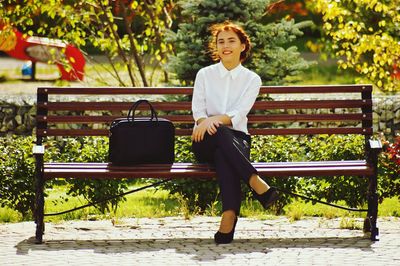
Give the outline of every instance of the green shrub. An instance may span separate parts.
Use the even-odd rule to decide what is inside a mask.
[[[283,136],[252,136],[251,160],[257,162],[313,161],[342,160],[359,160],[364,159],[364,137],[357,135],[319,135],[311,137]],[[368,186],[367,179],[357,176],[337,176],[335,177],[288,177],[263,178],[270,184],[285,190],[295,192],[313,198],[325,200],[329,202],[342,202],[349,207],[358,207],[366,205]],[[179,193],[188,201],[193,210],[198,206],[202,212],[214,204],[218,194],[218,184],[214,181],[200,181],[199,180],[175,180],[162,186],[172,193]],[[384,152],[380,157],[379,166],[380,170],[378,178],[380,201],[384,198],[399,195],[399,176],[392,166],[394,165],[393,160],[388,161],[388,155]],[[177,162],[195,162],[194,155],[190,152],[191,146],[190,137],[182,137],[177,140],[176,150]],[[272,207],[272,211],[278,214],[282,213],[285,206],[292,202],[293,197],[288,194],[282,194],[280,200]],[[243,185],[243,200],[249,200],[252,196],[247,186]]]
[[[35,162],[32,152],[34,138],[30,136],[7,136],[0,138],[1,159],[0,160],[0,203],[2,207],[6,206],[21,213],[25,220],[31,217],[34,209],[35,199]],[[46,143],[45,161],[56,162],[102,162],[107,161],[108,151],[108,139],[97,137],[86,137],[77,139],[49,139]],[[46,188],[50,188],[55,184],[67,184],[67,194],[71,196],[82,196],[89,202],[93,202],[100,201],[106,198],[120,194],[127,188],[127,182],[119,180],[97,180],[81,179],[57,180],[46,182]],[[102,213],[116,211],[119,203],[126,198],[120,197],[109,201],[95,205]],[[54,202],[69,200],[66,198],[60,198]]]
[[[300,191],[306,195],[312,197],[319,199],[324,199],[330,202],[335,202],[339,200],[344,200],[345,204],[351,207],[359,207],[365,204],[367,197],[368,184],[366,179],[356,176],[338,176],[334,177],[302,178]],[[307,160],[331,160],[335,161],[346,160],[357,160],[364,159],[364,144],[365,140],[363,136],[357,135],[319,135],[304,142]]]
[[[344,200],[345,204],[351,207],[358,207],[365,206],[367,202],[368,186],[368,180],[362,177],[354,176],[351,177],[337,176],[335,177],[309,178],[302,178],[300,184],[298,191],[308,196],[326,200],[330,202],[336,202],[340,200]],[[333,136],[321,135],[302,143],[306,148],[307,160],[351,160],[364,159],[364,137],[357,135],[350,135],[346,136],[340,135]],[[386,147],[380,155],[378,159],[378,189],[379,201],[382,202],[384,198],[390,198],[400,195],[400,165],[399,161],[400,155],[400,137],[393,143],[386,143]]]
[[[364,158],[363,150],[364,140],[363,136],[336,136],[320,135],[312,137],[280,136],[253,136],[252,141],[251,160],[258,162],[317,160],[351,160]],[[30,218],[33,211],[35,199],[34,187],[35,175],[35,168],[34,159],[32,155],[33,137],[15,136],[0,137],[1,158],[0,163],[0,203],[2,207],[6,206],[21,213],[24,219]],[[364,205],[367,198],[367,180],[359,177],[338,177],[300,178],[296,177],[284,178],[266,178],[267,182],[277,187],[327,201],[334,202],[341,200],[349,206],[356,207]],[[108,146],[108,139],[104,137],[84,137],[77,139],[53,139],[46,141],[45,161],[62,162],[107,162]],[[182,199],[186,200],[189,211],[204,212],[209,206],[217,206],[219,189],[216,180],[177,179],[160,186],[173,194],[178,193]],[[126,189],[128,183],[124,180],[101,180],[73,179],[69,180],[54,180],[45,183],[48,189],[57,183],[67,184],[67,194],[71,196],[82,196],[89,202],[93,202],[122,193]],[[385,152],[379,156],[379,166],[378,187],[381,201],[385,198],[400,196],[399,153],[400,137],[393,144],[387,143]],[[191,142],[190,137],[176,137],[176,162],[194,162],[195,158],[191,150]],[[116,211],[119,203],[126,198],[121,197],[95,206],[103,213]],[[284,207],[294,199],[289,195],[283,194],[280,200],[274,205],[272,210],[276,213],[281,213]],[[243,185],[243,200],[251,199],[251,194],[247,186]],[[66,200],[60,197],[60,201]]]
[[[327,160],[342,160],[363,159],[363,153],[364,138],[361,136],[336,136],[321,135],[312,137],[282,136],[253,136],[252,141],[251,160],[257,162],[278,162],[312,160],[320,161]],[[272,185],[288,191],[296,192],[320,199],[325,199],[331,202],[342,200],[350,206],[358,206],[365,203],[367,187],[367,182],[361,178],[357,177],[337,177],[316,178],[282,177],[263,178]],[[172,193],[179,193],[190,202],[188,206],[199,207],[203,211],[218,198],[218,185],[215,181],[181,180],[175,180],[162,186]],[[183,137],[177,139],[176,151],[177,161],[182,162],[195,162],[194,155],[190,152],[191,146],[191,142],[189,137]],[[273,212],[278,214],[283,212],[283,208],[293,200],[293,197],[288,194],[282,194],[281,198],[272,208]],[[252,197],[249,188],[243,184],[243,200],[247,200]]]
[[[35,163],[32,156],[33,138],[31,137],[27,137],[7,136],[0,139],[0,202],[2,207],[7,207],[16,210],[22,214],[23,219],[31,218],[34,209],[35,197]]]
[[[253,136],[252,141],[251,160],[258,162],[279,161],[287,161],[300,160],[303,153],[298,151],[303,149],[300,144],[294,145],[298,142],[296,137],[271,136]],[[163,188],[169,190],[172,194],[177,193],[189,202],[188,205],[192,211],[199,207],[200,212],[204,212],[209,207],[213,205],[218,198],[219,190],[216,179],[206,181],[202,180],[184,179],[186,180],[174,180],[168,183],[162,185]],[[175,150],[177,162],[195,162],[195,158],[191,150],[191,141],[190,137],[178,137],[176,143]],[[299,179],[292,177],[290,178],[266,178],[267,182],[274,185],[287,190],[295,191]],[[291,196],[284,194],[278,202],[274,205],[273,210],[276,213],[281,213],[284,206],[291,202]],[[253,197],[247,185],[242,184],[242,200],[244,201]]]
[[[176,193],[180,195],[180,198],[187,201],[187,205],[190,212],[196,211],[202,213],[217,199],[218,193],[218,185],[215,179],[211,180],[189,179],[177,179],[170,182],[164,183],[161,187],[167,190],[172,194]],[[191,150],[191,138],[186,136],[184,137],[177,137],[175,145],[175,162],[195,162],[195,157]]]
[[[389,141],[384,141],[384,152],[380,154],[379,167],[379,176],[378,187],[380,195],[380,202],[385,198],[389,198],[394,197],[400,195],[400,135],[394,139],[393,143],[387,142]]]
[[[72,139],[71,138],[60,140],[54,142],[58,151],[58,158],[55,158],[55,161],[64,162],[107,162],[108,158],[108,138],[104,137],[82,137],[84,138]],[[81,179],[75,178],[67,181],[68,185],[67,195],[76,196],[82,196],[89,202],[96,202],[123,193],[127,188],[127,182],[123,180],[115,180],[109,179],[105,180],[87,179]],[[96,204],[95,207],[102,213],[107,213],[116,211],[120,202],[125,200],[125,197],[119,197],[114,199]]]
[[[252,141],[251,160],[257,162],[276,162],[297,161],[301,161],[304,156],[304,148],[299,138],[295,136],[253,136]],[[288,191],[296,191],[299,183],[299,179],[295,177],[284,178],[278,177],[273,177],[271,178],[264,178],[267,182],[269,184]],[[284,207],[292,201],[292,197],[290,195],[281,193],[280,199],[272,207],[273,212],[277,214],[282,213]]]

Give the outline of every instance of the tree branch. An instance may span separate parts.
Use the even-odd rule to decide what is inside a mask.
[[[113,24],[107,14],[107,11],[105,7],[102,2],[103,1],[99,1],[102,9],[105,15],[105,18],[108,24],[108,26],[111,32],[114,37],[115,41],[116,41],[119,54],[123,60],[126,65],[128,69],[128,73],[130,77],[132,84],[132,86],[135,86],[135,79],[132,72],[132,68],[130,60],[129,61],[125,54],[120,44],[120,38],[118,34],[114,29],[112,26]]]
[[[127,8],[123,2],[124,1],[119,0],[118,2],[122,10],[123,19],[126,29],[130,43],[132,49],[135,62],[139,70],[144,87],[148,87],[148,83],[146,77],[144,69],[144,66],[136,48],[133,37],[134,36],[127,18]]]

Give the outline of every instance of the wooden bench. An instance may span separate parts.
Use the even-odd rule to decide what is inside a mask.
[[[44,162],[43,158],[45,141],[47,137],[59,136],[68,137],[93,136],[109,136],[108,127],[114,119],[125,116],[132,103],[140,98],[146,98],[151,100],[160,117],[166,118],[174,122],[177,136],[190,135],[193,123],[190,98],[192,91],[192,87],[164,88],[84,88],[45,87],[37,89],[37,141],[34,151],[36,159],[36,208],[35,212],[36,232],[36,243],[42,243],[44,228],[44,185],[46,181],[56,178],[94,178],[98,179],[121,178],[215,178],[215,170],[207,164],[177,163],[170,165],[140,165],[132,167],[120,167],[105,163],[56,163]],[[291,135],[348,134],[364,135],[365,139],[365,156],[364,160],[336,161],[285,162],[259,162],[254,165],[262,177],[286,177],[357,176],[364,177],[369,184],[368,200],[368,210],[364,225],[364,232],[371,232],[371,240],[378,240],[378,229],[376,225],[378,208],[377,183],[377,160],[381,148],[380,141],[372,140],[373,130],[372,105],[372,85],[340,85],[336,86],[265,86],[261,88],[260,95],[249,116],[249,130],[252,135]],[[178,96],[183,100],[167,100],[171,95]],[[278,99],[282,95],[292,100]],[[304,125],[293,127],[294,122]],[[310,98],[315,95],[320,98],[316,100]],[[281,127],[285,123],[291,127]],[[108,100],[98,100],[102,97]],[[122,99],[109,100],[118,97]],[[306,113],[309,109],[313,113]]]

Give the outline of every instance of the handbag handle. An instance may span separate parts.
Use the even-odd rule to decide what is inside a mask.
[[[136,110],[140,104],[146,103],[150,108],[151,112],[151,116],[150,120],[152,121],[155,117],[155,119],[158,123],[158,119],[157,114],[154,108],[151,103],[147,100],[143,99],[136,101],[129,110],[127,117],[128,122],[130,121],[134,121],[135,119],[135,114]]]

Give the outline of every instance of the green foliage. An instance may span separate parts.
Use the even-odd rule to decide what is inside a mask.
[[[354,207],[362,206],[366,202],[368,189],[366,180],[357,176],[352,177],[344,176],[338,176],[334,177],[310,178],[304,178],[301,183],[299,183],[301,190],[305,195],[319,199],[324,199],[331,203],[339,200],[343,200],[347,206]],[[344,136],[340,135],[335,136],[321,135],[304,142],[307,160],[332,160],[336,161],[345,160],[357,160],[364,159],[364,144],[365,140],[363,136],[357,135],[353,136],[349,135]]]
[[[353,218],[346,217],[342,217],[339,227],[342,229],[359,230],[360,230],[364,227],[362,227],[362,223],[357,223],[357,220]]]
[[[210,206],[214,203],[218,196],[218,185],[215,179],[211,180],[179,179],[166,183],[161,186],[172,194],[176,193],[180,195],[181,200],[187,201],[187,207],[189,212],[194,212],[194,211],[202,213]],[[177,137],[175,145],[175,162],[196,162],[194,155],[191,151],[191,147],[192,143],[190,137]]]
[[[311,8],[317,12],[322,14],[323,24],[323,31],[325,39],[325,47],[337,57],[344,57],[344,60],[339,60],[339,66],[344,69],[350,68],[353,69],[374,83],[379,88],[384,91],[392,91],[399,90],[400,71],[399,70],[400,48],[398,28],[400,17],[398,8],[400,3],[398,0],[359,0],[351,1],[320,0],[316,1],[309,1]]]
[[[296,47],[282,48],[302,34],[299,28],[309,25],[307,22],[300,24],[295,24],[293,20],[288,21],[284,20],[264,25],[262,21],[268,14],[265,13],[266,6],[275,1],[265,0],[240,0],[233,2],[229,0],[213,1],[215,0],[189,0],[179,2],[182,8],[183,23],[180,24],[177,32],[170,32],[169,36],[170,42],[175,45],[176,55],[172,56],[169,61],[169,67],[183,83],[190,84],[194,81],[195,76],[199,69],[213,63],[208,53],[208,45],[210,38],[209,28],[212,24],[230,20],[242,24],[244,28],[249,35],[253,44],[252,57],[245,64],[260,75],[265,84],[276,84],[283,83],[286,77],[293,76],[297,74],[308,67],[308,63],[301,58]]]
[[[34,160],[32,156],[33,138],[31,137],[23,137],[9,136],[0,138],[0,203],[2,207],[6,206],[21,213],[24,219],[30,218],[34,210],[35,196],[35,176],[34,172],[35,164]]]
[[[0,163],[0,202],[2,207],[6,206],[20,212],[24,217],[29,218],[33,213],[35,201],[35,161],[32,155],[32,149],[34,141],[34,137],[16,136],[7,136],[0,139],[1,158]],[[108,147],[108,142],[107,138],[100,138],[87,137],[80,139],[74,139],[48,140],[46,144],[45,161],[62,162],[102,162],[107,161]],[[81,196],[89,202],[93,202],[122,193],[127,187],[127,183],[120,180],[99,180],[77,179],[70,179],[62,183],[66,183],[68,188],[67,194],[74,197]],[[120,197],[107,202],[101,203],[95,206],[103,213],[116,211],[119,203],[125,199]],[[51,188],[54,183],[61,183],[60,181],[56,180],[51,182],[46,182],[47,188]],[[55,199],[55,202],[69,200],[66,198]]]
[[[297,161],[301,161],[304,154],[303,142],[296,137],[290,136],[254,136],[252,140],[251,160],[257,162],[274,162]],[[288,191],[297,191],[297,187],[299,179],[295,177],[291,177],[287,178],[264,178],[269,184]],[[284,193],[279,200],[272,207],[275,213],[281,213],[284,206],[291,202],[292,197]]]
[[[320,135],[313,137],[278,136],[253,136],[252,141],[251,160],[258,162],[298,161],[307,160],[355,160],[364,158],[363,150],[364,140],[363,136]],[[0,138],[1,157],[0,162],[0,203],[2,207],[6,207],[16,210],[22,214],[25,219],[30,218],[35,200],[34,193],[34,161],[31,152],[34,141],[33,137],[10,136]],[[333,202],[341,201],[348,206],[355,207],[363,206],[366,202],[367,189],[367,180],[359,177],[346,177],[338,176],[333,178],[329,177],[309,178],[267,178],[268,183],[283,189],[320,199],[324,199]],[[74,162],[100,162],[107,161],[108,143],[107,138],[97,137],[86,137],[79,139],[54,139],[46,141],[45,161]],[[162,188],[168,190],[171,195],[178,193],[180,198],[186,202],[187,213],[195,212],[202,213],[208,209],[220,208],[218,201],[218,185],[215,179],[211,180],[200,180],[188,179],[186,180],[176,180],[164,184]],[[379,162],[378,189],[381,201],[385,198],[399,197],[400,185],[399,165],[397,161],[399,157],[399,146],[400,140],[396,139],[394,143],[387,143],[385,152],[380,155]],[[67,195],[75,197],[81,196],[89,202],[97,201],[107,197],[115,195],[127,189],[127,182],[123,180],[88,180],[72,179],[66,181]],[[176,137],[176,162],[194,162],[195,158],[191,150],[191,142],[190,137]],[[118,206],[126,198],[120,198],[95,206],[103,213],[116,211]],[[293,198],[283,193],[281,200],[274,205],[272,210],[276,213],[282,213],[285,206],[292,202]],[[243,199],[246,203],[252,197],[247,186],[243,185]],[[46,183],[49,189],[58,180]],[[66,201],[65,197],[59,197],[58,201]]]
[[[382,198],[388,198],[400,195],[399,194],[400,188],[400,136],[396,137],[392,143],[385,141],[384,146],[384,151],[380,156],[380,166],[379,170],[380,172],[380,176],[385,176],[378,183],[380,193]]]
[[[110,80],[117,81],[119,86],[127,86],[126,78],[123,74],[128,73],[130,85],[134,86],[141,82],[145,86],[149,85],[145,62],[154,65],[163,66],[166,62],[166,54],[172,51],[172,45],[166,43],[164,39],[164,31],[171,26],[173,17],[173,0],[156,0],[151,2],[142,0],[128,1],[98,1],[94,0],[82,1],[23,1],[25,4],[14,4],[15,1],[7,0],[0,4],[0,17],[8,24],[20,28],[29,35],[35,35],[62,40],[73,44],[79,48],[93,47],[107,55],[111,67],[107,68],[108,75],[99,77],[104,84],[110,84]],[[124,73],[118,71],[120,65],[124,66]],[[68,60],[64,60],[67,68],[69,67]],[[106,64],[100,64],[104,69]],[[146,54],[146,61],[143,59]],[[140,79],[136,76],[140,74]]]
[[[320,135],[312,137],[282,136],[253,136],[252,141],[251,160],[257,162],[313,161],[342,160],[356,160],[364,158],[364,137],[356,135]],[[330,202],[341,201],[349,207],[360,207],[366,203],[368,187],[366,180],[357,176],[351,177],[337,176],[335,177],[301,178],[296,177],[282,178],[264,178],[268,183],[285,190],[299,193],[317,199],[324,199]],[[193,209],[199,206],[201,213],[218,199],[218,184],[214,181],[180,180],[173,181],[162,186],[172,193],[178,193],[188,200]],[[398,187],[399,177],[389,176],[385,170],[379,174],[378,179],[380,200],[398,195]],[[193,155],[190,151],[191,141],[187,136],[178,139],[176,147],[177,161],[182,162],[195,162]],[[282,213],[285,206],[292,202],[293,197],[284,193],[281,198],[271,209],[276,213]],[[252,197],[248,187],[243,184],[242,189],[244,196],[243,200],[247,200]],[[379,167],[385,167],[384,155],[380,160]]]
[[[7,207],[0,207],[0,223],[14,223],[19,222],[24,220],[21,214],[17,211]]]
[[[54,143],[59,151],[56,161],[63,162],[107,162],[108,158],[108,138],[104,137],[86,137],[79,139],[65,139]],[[120,180],[95,180],[75,178],[68,180],[68,188],[67,195],[73,196],[75,197],[81,195],[89,202],[94,202],[123,193],[127,188],[127,183]],[[116,211],[120,202],[126,199],[123,197],[119,197],[109,201],[100,203],[95,205],[101,213],[108,213]]]

